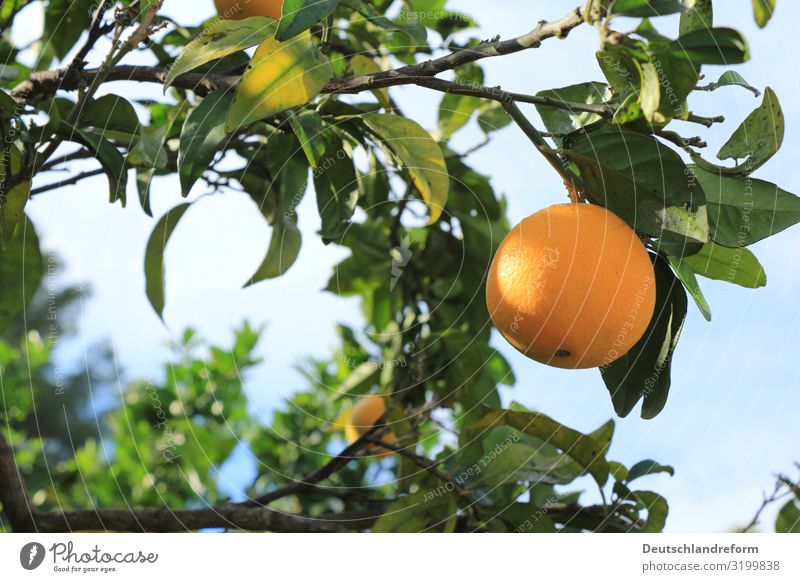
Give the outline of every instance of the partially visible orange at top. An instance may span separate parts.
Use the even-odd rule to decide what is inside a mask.
[[[220,17],[225,19],[238,20],[255,16],[260,16],[271,17],[275,19],[280,19],[282,14],[283,0],[214,0],[217,11]]]

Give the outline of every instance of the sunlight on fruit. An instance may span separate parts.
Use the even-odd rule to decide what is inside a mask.
[[[353,408],[345,413],[341,418],[341,422],[344,426],[345,437],[349,443],[353,443],[372,427],[384,414],[386,410],[384,399],[380,396],[369,396],[359,400]],[[366,450],[371,454],[379,456],[391,455],[393,451],[380,447],[371,447]],[[381,440],[392,445],[397,440],[395,434],[391,432],[381,435]]]
[[[511,230],[500,246],[490,268],[487,285],[487,305],[493,322],[508,342],[525,355],[542,363],[561,368],[588,368],[606,365],[622,357],[643,335],[653,315],[655,304],[655,280],[653,267],[645,247],[631,228],[615,215],[599,206],[586,204],[563,204],[549,207],[529,216]]]

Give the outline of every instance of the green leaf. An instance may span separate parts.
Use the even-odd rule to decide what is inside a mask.
[[[663,531],[669,511],[668,504],[665,498],[653,492],[647,491],[634,491],[632,494],[635,498],[639,506],[649,512],[644,527],[640,530],[644,533],[657,533]]]
[[[148,169],[138,168],[136,172],[137,195],[142,209],[148,216],[152,217],[153,215],[151,207],[150,190],[153,178],[156,172],[155,168]]]
[[[709,305],[696,278],[694,270],[689,265],[674,257],[670,257],[669,261],[676,274],[694,300],[699,310],[707,321],[711,321],[712,317],[712,313]]]
[[[0,251],[0,331],[5,330],[12,320],[22,312],[30,302],[41,283],[44,269],[38,238],[34,226],[27,218],[23,216],[19,226],[11,237],[7,246]]]
[[[709,29],[713,27],[713,0],[686,0],[687,10],[682,13],[680,17],[679,34],[684,35],[697,30]]]
[[[298,257],[302,241],[302,236],[293,218],[280,217],[274,225],[270,245],[265,258],[251,279],[248,286],[264,280],[280,277],[292,266]]]
[[[412,47],[427,46],[427,29],[418,23],[412,22],[405,23],[392,21],[384,16],[368,3],[361,0],[341,0],[342,4],[359,13],[371,24],[389,31],[400,33],[412,42]]]
[[[165,89],[171,85],[177,77],[193,70],[211,61],[225,57],[259,44],[273,35],[277,27],[277,22],[273,18],[259,16],[240,20],[216,19],[213,25],[203,30],[202,34],[188,44],[179,55],[165,77],[164,84]]]
[[[276,34],[276,39],[281,42],[288,40],[305,31],[333,12],[339,4],[339,0],[283,0],[282,15]]]
[[[320,52],[312,40],[310,33],[304,32],[285,44],[271,38],[264,41],[257,49],[247,70],[238,85],[234,99],[228,115],[226,130],[230,132],[291,108],[309,103],[316,97],[332,76],[333,72],[328,58]]]
[[[705,199],[702,189],[677,153],[653,138],[636,132],[615,129],[607,132],[589,133],[574,143],[564,144],[571,148],[558,151],[578,166],[584,185],[592,201],[611,210],[634,228],[653,237],[678,242],[708,242],[708,225]]]
[[[507,426],[543,440],[556,447],[575,461],[579,463],[584,470],[592,476],[599,486],[603,486],[607,481],[609,473],[609,468],[601,446],[590,437],[560,424],[544,414],[528,412],[520,412],[508,410],[493,410],[485,415],[476,423],[469,427],[470,431],[484,430],[496,426]]]
[[[610,393],[616,413],[622,417],[627,416],[643,396],[642,418],[653,418],[662,410],[666,402],[670,386],[670,369],[672,356],[687,312],[687,298],[683,287],[663,260],[656,258],[654,267],[656,278],[656,305],[653,317],[641,340],[626,354],[608,366],[600,369],[605,384]]]
[[[745,248],[730,248],[711,243],[707,243],[698,253],[677,260],[683,264],[687,265],[697,274],[712,279],[729,282],[748,288],[755,288],[764,287],[767,283],[767,278],[763,268],[753,253]]]
[[[456,512],[456,499],[453,493],[449,492],[442,483],[441,488],[421,489],[414,493],[405,496],[389,505],[384,513],[372,528],[372,533],[418,533],[432,531],[451,531],[455,524]]]
[[[617,0],[611,6],[610,13],[617,16],[640,17],[649,17],[667,15],[682,12],[686,10],[686,6],[679,0]]]
[[[114,144],[101,135],[85,130],[75,129],[70,131],[67,126],[63,126],[60,132],[66,139],[80,143],[85,146],[100,163],[106,173],[109,183],[109,199],[111,203],[121,201],[123,208],[126,204],[127,170],[125,159]]]
[[[691,169],[705,191],[708,203],[711,240],[726,247],[741,247],[750,245],[782,231],[800,221],[800,197],[781,189],[773,183],[752,178],[734,177],[708,171],[692,165]]]
[[[721,160],[734,159],[737,163],[736,169],[748,174],[753,172],[769,160],[781,147],[785,131],[785,121],[781,106],[773,90],[767,86],[761,105],[752,112],[748,116],[719,151],[717,158]]]
[[[468,123],[482,102],[479,98],[463,95],[449,93],[444,95],[438,110],[438,126],[442,134],[442,140],[447,141],[456,132]],[[473,64],[455,69],[455,83],[466,86],[482,86],[484,78],[482,69]]]
[[[211,165],[221,146],[226,141],[225,122],[228,110],[232,101],[232,95],[226,91],[215,91],[204,98],[197,107],[190,111],[183,126],[180,137],[180,145],[178,155],[178,169],[181,185],[181,192],[184,197],[188,195],[193,185]]]
[[[592,113],[571,111],[537,104],[536,108],[545,126],[551,133],[560,134],[567,134],[602,119],[597,115]],[[599,104],[604,102],[607,89],[607,84],[599,82],[586,82],[561,88],[541,91],[536,95],[559,103],[569,102],[585,104]]]
[[[800,533],[800,499],[790,499],[779,511],[776,520],[775,529],[776,533]]]
[[[149,238],[146,248],[144,267],[146,283],[146,294],[151,305],[161,319],[163,320],[163,313],[165,305],[165,285],[164,252],[167,244],[175,228],[187,209],[192,205],[188,203],[183,203],[168,211],[157,223]]]
[[[98,98],[85,105],[80,114],[79,122],[82,126],[93,127],[103,134],[107,132],[115,132],[130,136],[135,136],[139,134],[140,123],[133,105],[123,97],[109,94]]]
[[[681,36],[676,40],[671,42],[669,46],[670,51],[676,56],[687,59],[696,63],[726,65],[743,63],[749,59],[749,50],[746,40],[738,31],[728,28],[711,28],[709,29],[699,29]]]
[[[756,88],[752,86],[738,73],[734,71],[724,71],[717,81],[706,86],[706,89],[712,91],[724,86],[740,86],[752,92],[757,98],[762,93]]]
[[[323,134],[322,117],[315,111],[304,111],[298,114],[289,114],[289,122],[305,154],[312,169],[317,169],[319,163],[323,158],[326,148],[326,143]]]
[[[675,471],[673,467],[666,465],[662,465],[652,460],[644,460],[633,465],[623,479],[626,483],[630,483],[635,480],[644,476],[653,474],[664,473],[674,476]]]
[[[513,120],[498,101],[487,101],[480,107],[477,121],[479,126],[483,132],[487,135],[495,131],[497,131],[511,124]]]
[[[335,391],[331,395],[331,399],[334,401],[346,395],[360,395],[365,393],[379,382],[380,373],[380,369],[376,363],[371,361],[361,364],[353,369],[349,375],[337,386]]]
[[[755,20],[760,28],[765,28],[774,13],[776,4],[776,0],[753,0],[753,8]]]
[[[44,27],[46,42],[59,60],[63,60],[82,35],[89,27],[96,4],[93,0],[49,0],[46,5],[44,14],[45,18]]]
[[[625,46],[612,46],[596,53],[596,60],[616,97],[624,98],[638,92],[640,84],[640,74],[635,60]]]
[[[339,241],[349,226],[358,201],[358,180],[353,161],[345,149],[342,141],[332,133],[326,136],[327,146],[325,157],[331,162],[317,169],[313,174],[318,207],[322,223],[320,234],[323,240],[327,244],[334,241]]]
[[[30,196],[31,186],[31,179],[25,179],[20,183],[5,192],[5,188],[9,180],[19,179],[20,174],[23,170],[24,154],[14,143],[6,143],[4,148],[8,158],[0,161],[0,194],[2,195],[0,207],[0,247],[6,247],[10,242],[17,226],[24,217],[24,209]],[[5,176],[6,169],[10,170],[10,175]],[[0,138],[4,137],[0,130]]]
[[[397,115],[370,113],[363,116],[364,121],[377,136],[383,148],[394,155],[409,173],[414,183],[430,210],[430,225],[437,221],[448,200],[449,186],[449,177],[440,146],[432,139],[429,133],[414,121]]]

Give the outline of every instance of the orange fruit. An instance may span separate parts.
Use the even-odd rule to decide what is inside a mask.
[[[494,324],[509,343],[525,355],[542,363],[561,368],[587,368],[607,365],[621,357],[642,337],[652,318],[655,306],[655,277],[653,265],[643,244],[633,230],[616,215],[597,205],[572,203],[551,206],[533,214],[514,227],[500,245],[489,270],[486,292],[487,305]]]
[[[349,443],[353,443],[371,428],[385,413],[386,409],[383,397],[374,395],[360,399],[343,419],[345,427],[345,437]],[[391,450],[381,447],[371,446],[366,449],[369,453],[381,456],[392,454]],[[381,441],[392,444],[396,442],[396,437],[392,432],[381,434]]]
[[[255,16],[262,16],[271,17],[275,19],[280,19],[282,14],[283,0],[214,0],[217,11],[220,17],[225,19],[238,20]]]

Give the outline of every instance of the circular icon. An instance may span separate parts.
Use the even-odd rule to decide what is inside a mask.
[[[45,557],[45,549],[43,545],[37,542],[30,542],[23,546],[20,552],[20,562],[23,568],[27,570],[33,570],[41,565]]]

